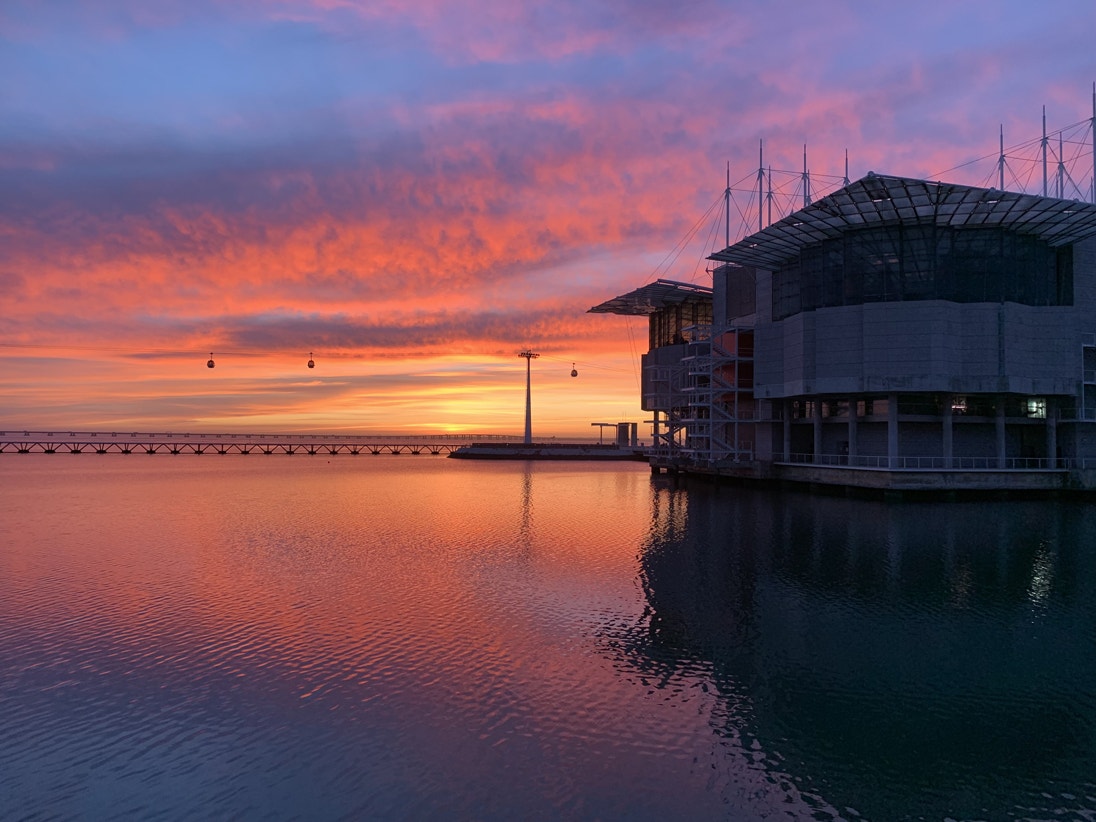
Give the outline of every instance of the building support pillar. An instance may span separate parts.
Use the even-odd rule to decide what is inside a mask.
[[[1046,443],[1048,463],[1048,467],[1054,468],[1058,468],[1057,455],[1057,406],[1055,398],[1049,396],[1046,401]]]
[[[790,462],[791,458],[791,437],[792,423],[793,401],[786,398],[783,401],[783,462]]]
[[[848,401],[848,465],[854,465],[856,461],[857,453],[858,401],[856,397],[850,397]]]
[[[954,467],[953,450],[953,420],[954,416],[953,409],[953,395],[949,394],[945,394],[943,398],[944,406],[943,410],[942,433],[942,453],[945,469],[950,469]]]
[[[888,421],[887,436],[888,458],[888,468],[895,469],[898,465],[899,437],[898,420],[898,397],[897,393],[890,393],[888,396]]]
[[[812,415],[813,439],[813,463],[819,463],[822,455],[822,400],[816,396],[812,403],[813,414]]]
[[[997,395],[996,402],[996,449],[997,467],[1003,470],[1006,466],[1006,437],[1005,414],[1005,399],[1004,395]]]

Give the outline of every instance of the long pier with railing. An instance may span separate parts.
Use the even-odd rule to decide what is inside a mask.
[[[10,453],[189,454],[231,454],[388,455],[448,455],[462,446],[474,442],[497,442],[513,440],[513,436],[493,434],[363,435],[305,434],[258,434],[73,432],[25,431],[0,431],[0,454]]]

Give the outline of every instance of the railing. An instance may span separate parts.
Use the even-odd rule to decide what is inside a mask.
[[[658,446],[647,449],[647,456],[656,462],[669,463],[682,467],[709,467],[730,461],[754,461],[753,442],[743,442],[737,452],[726,443],[716,448],[707,448],[687,446]]]
[[[54,431],[17,430],[0,431],[0,440],[68,438],[93,439],[139,439],[153,441],[180,439],[197,439],[222,441],[236,439],[246,440],[337,441],[343,442],[416,441],[422,442],[445,441],[512,441],[515,435],[495,434],[440,433],[436,434],[361,434],[357,435],[327,434],[224,433],[133,432],[129,433],[109,432],[76,432],[58,433]]]
[[[504,435],[467,435],[449,434],[393,436],[359,435],[223,434],[129,433],[69,432],[63,435],[52,432],[0,432],[0,453],[86,453],[207,454],[345,454],[422,454],[447,455],[471,442],[490,442],[513,441],[515,437]]]
[[[982,457],[954,456],[949,460],[940,456],[897,456],[892,459],[885,455],[857,455],[829,454],[815,455],[808,453],[792,453],[789,460],[776,460],[776,462],[834,467],[866,468],[900,470],[923,470],[950,471],[973,470],[1048,471],[1084,467],[1081,463],[1092,462],[1092,467],[1096,467],[1096,460],[1076,460],[1064,458],[1008,457],[1001,463],[997,457]]]

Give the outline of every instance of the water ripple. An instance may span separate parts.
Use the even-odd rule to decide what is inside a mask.
[[[1096,559],[1083,547],[1096,539],[1096,516],[1070,505],[925,508],[702,488],[676,490],[652,481],[641,466],[469,465],[451,461],[303,461],[276,472],[242,461],[172,463],[172,469],[108,459],[61,472],[44,459],[19,461],[20,478],[0,500],[0,711],[0,815],[4,818],[739,818],[1093,818],[1096,634]],[[0,482],[12,478],[8,460],[0,463]]]

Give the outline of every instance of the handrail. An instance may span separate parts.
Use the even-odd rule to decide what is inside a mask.
[[[783,464],[813,465],[827,467],[864,468],[900,470],[968,471],[1057,471],[1087,467],[1096,468],[1096,460],[1066,458],[1008,457],[1001,461],[996,457],[954,456],[949,460],[941,456],[896,456],[891,458],[886,455],[862,455],[793,453],[786,459],[776,459],[775,462]]]
[[[257,440],[365,442],[415,441],[420,442],[447,441],[512,441],[517,434],[482,434],[450,433],[424,434],[343,434],[339,433],[313,434],[260,433],[128,432],[92,432],[68,431],[60,434],[56,428],[52,431],[34,431],[23,428],[10,431],[0,431],[0,439],[4,440],[68,438],[93,439],[105,438],[118,439],[139,439],[145,441],[157,441],[177,439],[200,439],[216,441],[234,439]]]

